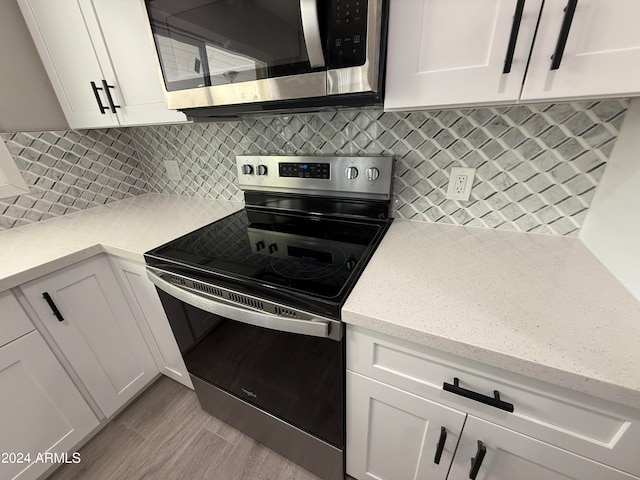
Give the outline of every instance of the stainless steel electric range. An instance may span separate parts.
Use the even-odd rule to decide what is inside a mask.
[[[345,411],[344,406],[345,362],[345,330],[340,318],[342,305],[390,224],[390,206],[394,161],[389,157],[237,156],[238,180],[244,192],[246,208],[144,254],[149,277],[155,284],[203,409],[325,479],[344,479]]]

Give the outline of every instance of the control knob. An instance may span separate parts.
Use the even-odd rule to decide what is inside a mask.
[[[256,174],[259,175],[266,175],[267,173],[267,167],[264,165],[258,165],[256,168]]]
[[[374,181],[379,177],[380,173],[378,169],[374,167],[370,167],[366,171],[367,180],[372,181]]]
[[[249,175],[253,173],[253,168],[251,165],[247,164],[246,164],[242,166],[242,173],[246,175]]]
[[[346,170],[346,178],[349,180],[353,180],[358,177],[358,169],[355,167],[348,167]]]

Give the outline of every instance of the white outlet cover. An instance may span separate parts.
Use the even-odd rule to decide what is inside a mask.
[[[168,180],[181,181],[182,177],[179,168],[177,160],[166,160],[162,163],[164,163],[165,168]]]
[[[446,197],[448,199],[463,201],[469,201],[471,190],[472,189],[476,168],[454,167],[451,170],[449,182]]]

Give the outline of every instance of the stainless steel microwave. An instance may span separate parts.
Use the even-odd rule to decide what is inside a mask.
[[[319,109],[323,107],[382,104],[387,0],[144,0],[147,11],[168,107],[181,110],[194,119],[247,112]]]

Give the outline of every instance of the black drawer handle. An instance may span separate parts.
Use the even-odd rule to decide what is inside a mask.
[[[478,439],[478,447],[476,455],[474,458],[471,458],[471,468],[469,474],[469,479],[475,480],[483,461],[486,454],[486,448],[482,442]]]
[[[555,51],[551,58],[552,60],[551,70],[557,70],[560,66],[566,44],[574,15],[577,7],[578,0],[570,0],[564,10],[565,14],[561,28]]]
[[[510,73],[511,69],[521,22],[524,8],[525,0],[518,0],[514,16],[511,33],[504,65],[503,73],[506,74]]]
[[[513,413],[514,409],[513,404],[501,400],[499,392],[500,391],[494,390],[494,397],[484,395],[471,390],[465,389],[459,386],[459,379],[456,377],[453,384],[445,383],[443,385],[443,390],[462,396],[505,411]]]
[[[435,453],[434,463],[439,465],[441,458],[444,448],[447,436],[447,431],[446,429],[443,425],[441,428],[441,432],[439,440],[437,444],[436,455]]]
[[[45,300],[48,304],[52,311],[54,315],[58,320],[58,321],[62,322],[65,320],[61,313],[55,304],[48,292],[44,292],[42,295]]]
[[[90,83],[96,99],[101,114],[105,114],[105,112],[109,109],[103,105],[98,91],[102,91],[103,89],[99,87],[94,83],[96,82],[91,81]]]
[[[117,108],[121,108],[121,106],[115,104],[111,94],[110,89],[115,88],[114,86],[110,85],[105,81],[107,80],[102,80],[103,88],[105,90],[110,109],[115,114]]]

